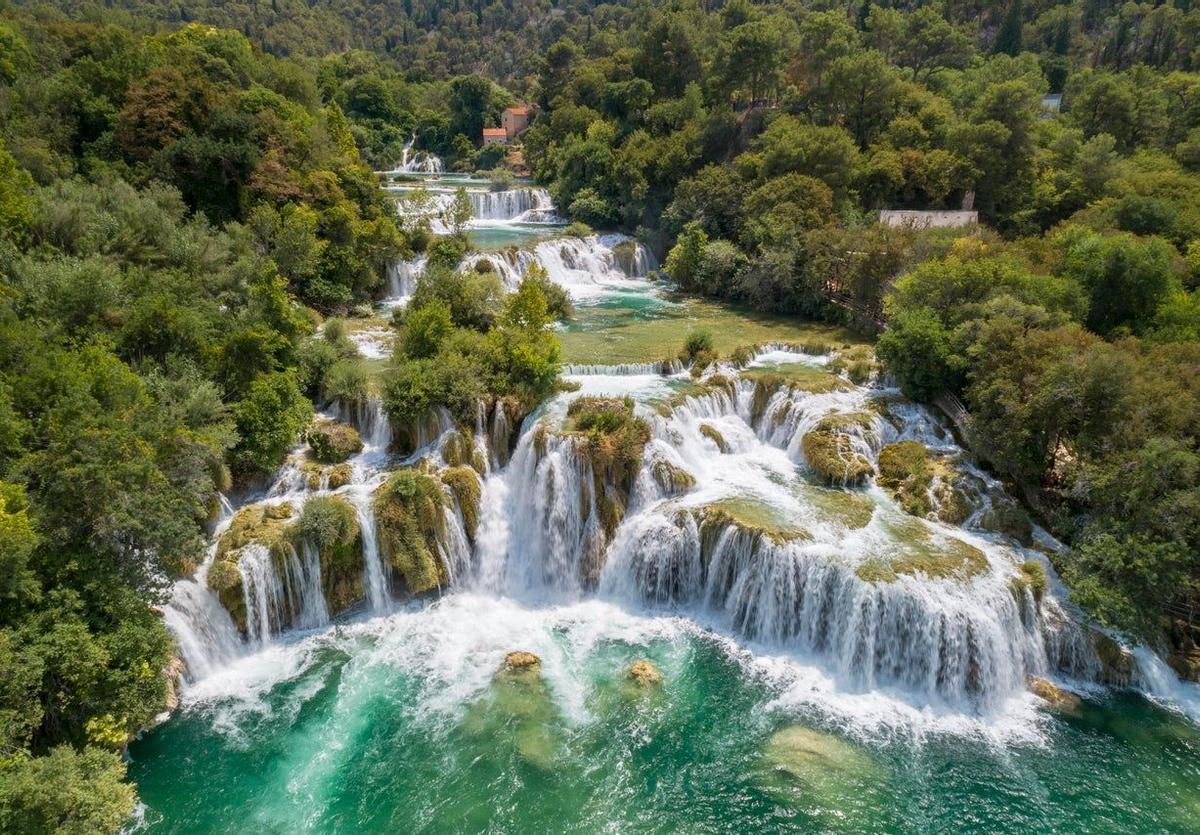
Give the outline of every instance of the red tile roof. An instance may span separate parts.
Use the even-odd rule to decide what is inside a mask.
[[[483,136],[487,137],[506,136],[506,132],[504,128],[483,128]]]
[[[526,106],[519,106],[507,108],[505,112],[511,113],[517,115],[528,115],[530,111],[530,107]]]

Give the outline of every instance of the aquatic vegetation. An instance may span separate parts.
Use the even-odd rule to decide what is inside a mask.
[[[871,557],[857,567],[856,572],[860,578],[869,583],[885,583],[893,581],[899,576],[921,575],[930,579],[950,579],[969,580],[987,571],[989,564],[985,554],[974,546],[956,537],[934,533],[929,527],[918,521],[914,520],[891,526],[895,541],[900,547],[887,556]]]

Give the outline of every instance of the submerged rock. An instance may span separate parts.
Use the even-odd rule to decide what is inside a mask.
[[[850,777],[865,778],[875,769],[871,760],[862,750],[836,736],[794,724],[779,730],[770,738],[765,750],[767,761],[777,771],[804,782],[825,785]]]
[[[1082,701],[1077,695],[1061,688],[1044,678],[1034,676],[1029,679],[1029,688],[1036,695],[1049,703],[1051,707],[1058,711],[1066,713],[1077,713],[1082,705]]]
[[[655,665],[647,659],[640,659],[632,663],[627,671],[627,678],[639,687],[652,687],[660,685],[663,681],[661,673]]]

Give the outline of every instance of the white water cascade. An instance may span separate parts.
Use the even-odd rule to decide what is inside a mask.
[[[545,269],[550,279],[576,298],[592,297],[615,290],[645,288],[644,278],[656,267],[652,254],[641,244],[625,235],[609,234],[579,238],[563,237],[537,243],[532,247],[491,252],[471,253],[465,257],[459,268],[463,271],[475,269],[493,269],[499,274],[506,287],[515,289],[531,264],[536,262]]]
[[[562,224],[562,220],[557,214],[549,194],[545,189],[528,187],[499,190],[481,190],[468,192],[473,208],[473,217],[476,221],[536,224]]]
[[[416,135],[414,134],[403,147],[401,162],[392,173],[402,173],[435,175],[443,172],[443,164],[441,158],[426,151],[412,151],[416,141]]]

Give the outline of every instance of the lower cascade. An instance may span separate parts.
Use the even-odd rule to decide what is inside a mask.
[[[745,640],[814,661],[851,693],[886,688],[913,702],[973,713],[997,708],[1038,676],[1136,684],[1142,664],[1101,633],[1077,626],[1041,551],[1055,543],[1032,527],[999,485],[968,462],[938,418],[886,388],[855,384],[823,367],[829,357],[781,353],[810,371],[795,380],[755,365],[782,354],[771,347],[741,369],[719,363],[694,380],[680,364],[569,368],[567,378],[581,389],[557,396],[524,421],[503,403],[482,404],[475,426],[459,427],[445,414],[397,432],[377,401],[333,405],[325,419],[357,430],[362,444],[342,465],[320,465],[303,443],[260,501],[250,502],[218,523],[208,559],[191,579],[179,582],[165,614],[193,681],[291,631],[317,629],[359,610],[384,615],[415,596],[470,592],[541,601],[611,600],[636,611],[685,612]],[[916,455],[928,461],[919,471],[937,473],[928,484],[897,487],[896,461]]]

